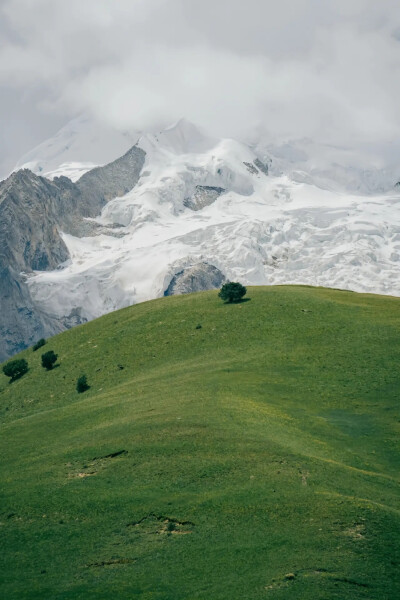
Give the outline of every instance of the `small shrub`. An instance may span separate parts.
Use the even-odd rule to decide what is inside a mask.
[[[88,390],[90,387],[87,382],[87,378],[86,375],[83,375],[78,378],[76,386],[76,389],[78,393],[82,393]]]
[[[218,295],[224,301],[229,303],[238,302],[244,297],[248,290],[241,284],[237,282],[227,282],[222,286],[220,291]]]
[[[170,521],[167,525],[167,532],[170,533],[176,530],[176,526],[174,522]]]
[[[46,344],[46,340],[43,338],[41,338],[34,344],[33,349],[34,352],[45,345]]]
[[[196,330],[198,330],[202,328],[202,326],[203,325],[199,324],[197,325],[196,326]]]
[[[53,352],[55,351],[50,350],[42,355],[41,359],[42,361],[42,366],[48,370],[52,370],[57,360],[58,356],[58,355]]]
[[[10,383],[18,379],[24,375],[28,370],[28,362],[24,359],[15,359],[17,360],[10,361],[2,367],[3,372],[6,376],[11,378]]]

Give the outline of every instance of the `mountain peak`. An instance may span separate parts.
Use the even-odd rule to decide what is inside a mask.
[[[11,173],[8,178],[1,182],[1,189],[11,189],[15,186],[19,188],[24,187],[31,187],[41,182],[40,178],[28,168],[24,168],[18,170]]]
[[[210,149],[217,143],[217,139],[207,135],[201,128],[185,118],[181,118],[176,122],[162,131],[158,138],[161,145],[178,154],[182,154],[200,152],[204,152]]]
[[[15,166],[14,171],[24,168],[28,168],[35,173],[50,178],[60,175],[67,175],[71,180],[76,181],[86,172],[97,166],[107,164],[127,152],[137,141],[139,136],[138,132],[132,131],[127,132],[118,130],[87,115],[80,115],[69,122],[52,137],[34,148],[23,156]]]

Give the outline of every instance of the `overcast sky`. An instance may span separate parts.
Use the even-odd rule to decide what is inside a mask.
[[[51,135],[73,116],[85,111],[121,129],[152,129],[162,127],[183,116],[221,135],[242,136],[255,129],[262,129],[268,135],[283,139],[306,137],[341,145],[376,144],[377,148],[400,137],[400,1],[394,0],[0,0],[0,176],[13,167],[20,155]]]

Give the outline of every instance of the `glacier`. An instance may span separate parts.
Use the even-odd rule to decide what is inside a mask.
[[[160,133],[114,134],[111,148],[107,144],[111,134],[103,135],[85,121],[66,128],[55,141],[42,145],[18,165],[38,170],[51,178],[61,174],[77,178],[95,164],[103,164],[112,158],[110,152],[124,153],[132,141],[147,154],[138,184],[125,195],[109,201],[98,216],[87,220],[100,225],[99,234],[77,237],[64,232],[62,237],[71,258],[55,271],[35,272],[27,280],[32,297],[53,319],[61,319],[78,308],[85,321],[125,306],[162,296],[177,273],[199,263],[207,263],[219,269],[226,278],[250,285],[302,284],[400,296],[400,189],[397,185],[397,168],[363,170],[338,164],[332,150],[316,153],[317,159],[311,160],[309,144],[275,147],[259,141],[251,144],[231,139],[215,138],[183,119]]]

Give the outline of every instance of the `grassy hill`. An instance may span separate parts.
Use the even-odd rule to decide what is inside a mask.
[[[13,384],[0,374],[1,528],[1,597],[7,600],[99,600],[228,600],[338,599],[393,600],[400,597],[399,412],[400,380],[400,299],[304,287],[249,287],[249,301],[225,306],[214,292],[161,299],[127,308],[57,336],[38,351],[27,350],[18,355],[29,360],[29,372]],[[52,349],[59,355],[60,365],[47,373],[40,365],[41,353]],[[76,379],[85,373],[91,388],[83,394],[76,393]]]

